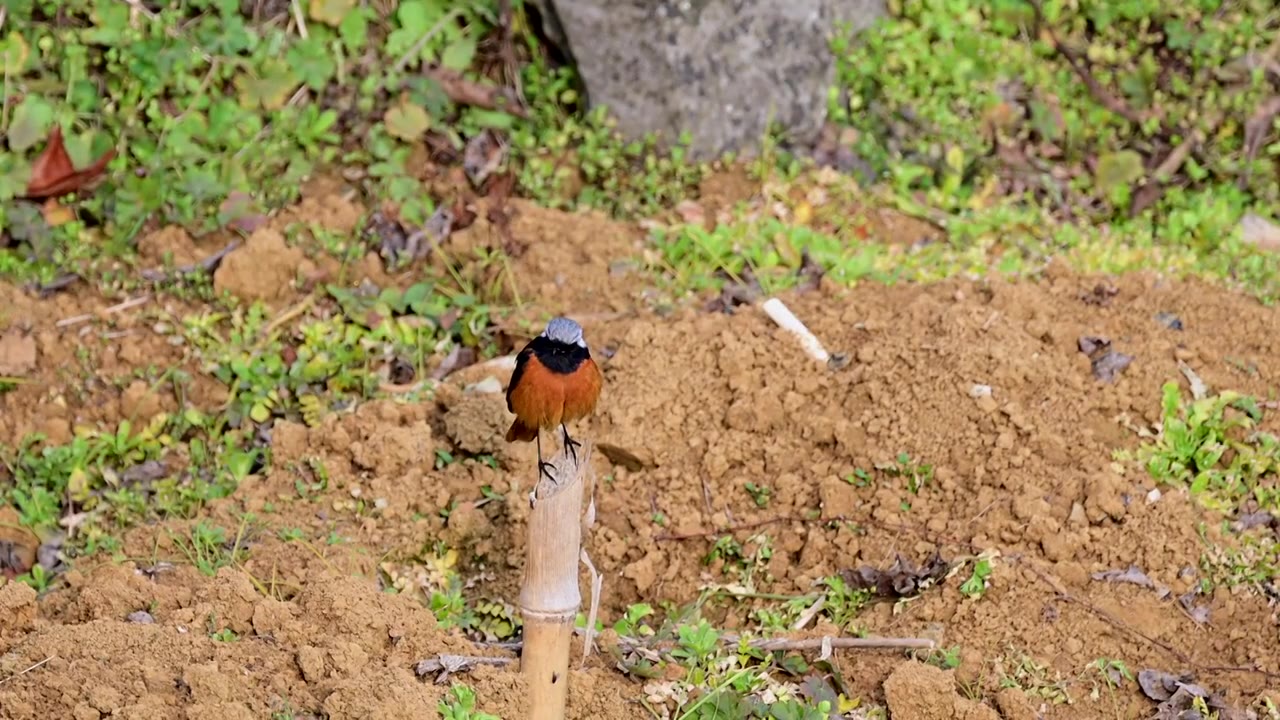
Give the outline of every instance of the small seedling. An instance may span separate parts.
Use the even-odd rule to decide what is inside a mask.
[[[439,701],[438,708],[442,720],[502,720],[497,716],[476,710],[476,694],[469,686],[461,684],[453,684],[446,698]]]
[[[993,572],[992,559],[984,555],[977,558],[974,563],[971,575],[960,587],[960,592],[972,599],[979,599],[984,595],[989,585],[989,579]]]
[[[770,503],[771,492],[770,488],[758,485],[749,481],[745,483],[745,488],[753,499],[757,507],[764,508]]]

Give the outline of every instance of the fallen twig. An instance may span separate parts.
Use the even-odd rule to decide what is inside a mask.
[[[952,545],[976,551],[976,547],[971,542],[940,535],[932,534],[923,528],[904,524],[878,522],[869,518],[857,518],[841,515],[835,516],[822,516],[813,518],[796,516],[781,516],[759,521],[727,526],[722,528],[688,533],[671,533],[655,536],[654,541],[680,541],[716,537],[754,529],[784,522],[794,522],[806,524],[851,523],[890,532],[910,532],[935,545]]]
[[[220,250],[196,263],[180,266],[170,272],[162,269],[146,269],[141,272],[142,277],[150,282],[156,283],[185,276],[199,272],[213,272],[225,257],[239,247],[241,243],[237,240],[230,243]]]
[[[780,638],[758,639],[747,642],[751,647],[768,651],[803,651],[837,649],[934,649],[938,646],[934,640],[926,638],[845,637],[834,637],[824,636],[817,638],[793,639]],[[723,639],[727,643],[738,643],[738,637],[728,633]]]
[[[47,298],[55,293],[66,289],[79,282],[83,279],[78,273],[66,273],[45,284],[41,285],[33,283],[27,287],[38,293],[41,298]]]
[[[89,321],[97,317],[118,313],[143,304],[150,300],[151,296],[146,294],[106,308],[96,313],[89,313],[65,318],[56,322],[54,327],[63,328]]]
[[[477,666],[484,665],[504,666],[515,662],[514,658],[441,654],[431,658],[425,659],[416,664],[415,671],[417,676],[421,677],[431,674],[436,674],[435,682],[440,685],[447,682],[450,675],[468,671]]]
[[[40,661],[0,681],[0,685],[3,685],[44,665],[54,659],[57,655],[52,655]]]
[[[1203,132],[1197,131],[1173,148],[1152,174],[1148,182],[1135,193],[1129,212],[1131,218],[1136,217],[1161,198],[1169,181],[1179,170],[1191,153],[1204,139]]]
[[[455,103],[491,110],[498,110],[525,119],[529,114],[519,103],[518,98],[510,89],[496,85],[485,85],[469,80],[460,73],[445,67],[431,67],[424,70],[425,75],[439,84],[444,93]]]
[[[1095,100],[1111,111],[1135,124],[1141,125],[1156,115],[1150,112],[1140,114],[1103,86],[1093,75],[1081,54],[1066,46],[1050,28],[1044,16],[1040,0],[1028,0],[1033,10],[1036,26],[1046,32],[1054,48],[1066,61],[1075,73],[1085,85]]]
[[[1077,605],[1117,629],[1146,641],[1170,654],[1182,663],[1202,671],[1246,673],[1257,674],[1271,678],[1280,677],[1280,673],[1273,672],[1254,667],[1236,666],[1205,666],[1171,645],[1138,630],[1086,600],[1078,597],[1069,592],[1054,578],[1045,573],[1021,556],[1012,555],[1007,558],[1019,563],[1029,570],[1046,585],[1063,601]]]
[[[1245,158],[1238,181],[1238,185],[1242,190],[1246,187],[1251,178],[1252,165],[1273,125],[1276,116],[1280,114],[1280,95],[1276,95],[1263,102],[1251,115],[1245,123]]]

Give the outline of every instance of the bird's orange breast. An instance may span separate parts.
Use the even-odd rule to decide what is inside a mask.
[[[602,375],[597,365],[589,358],[582,363],[571,373],[564,374],[551,371],[539,361],[536,355],[530,355],[517,384],[510,392],[511,409],[523,424],[545,428],[551,428],[586,417],[595,409],[602,386]]]

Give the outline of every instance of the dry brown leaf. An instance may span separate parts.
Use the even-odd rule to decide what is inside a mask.
[[[65,147],[61,128],[56,124],[51,131],[46,148],[33,164],[29,183],[24,197],[28,199],[41,199],[60,196],[82,189],[104,172],[108,163],[114,158],[116,152],[114,148],[106,152],[88,167],[81,170],[76,170]]]

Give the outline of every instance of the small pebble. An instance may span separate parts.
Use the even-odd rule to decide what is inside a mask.
[[[488,376],[482,380],[465,387],[463,392],[470,393],[498,393],[502,392],[502,384],[496,377]]]
[[[1154,488],[1146,495],[1146,500],[1148,504],[1153,504],[1159,501],[1162,496],[1161,492],[1158,488]]]
[[[153,616],[149,612],[143,611],[136,611],[127,615],[127,620],[132,623],[143,624],[153,624],[155,621]]]
[[[1164,312],[1160,312],[1155,315],[1156,320],[1167,328],[1178,331],[1182,331],[1184,327],[1181,319],[1172,313]]]

